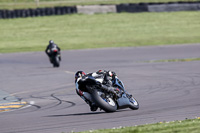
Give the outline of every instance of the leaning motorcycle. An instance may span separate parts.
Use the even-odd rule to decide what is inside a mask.
[[[135,110],[139,109],[139,104],[135,98],[130,94],[126,92],[123,84],[122,81],[117,78],[115,79],[115,83],[114,88],[117,90],[116,93],[110,92],[102,88],[100,84],[102,84],[101,83],[97,81],[94,77],[90,76],[92,77],[88,77],[82,82],[88,91],[89,92],[85,92],[87,98],[89,99],[98,106],[98,107],[106,112],[114,112],[119,109],[129,108],[133,110]]]
[[[60,65],[60,61],[59,57],[60,59],[60,54],[57,48],[52,48],[51,51],[51,55],[50,59],[51,57],[51,62],[53,65],[53,67],[59,67]]]

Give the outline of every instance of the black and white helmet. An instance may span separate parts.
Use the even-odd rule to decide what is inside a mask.
[[[86,73],[82,71],[77,71],[75,75],[75,82],[76,82],[78,78],[83,77],[85,74],[86,76]]]
[[[116,76],[116,73],[112,71],[109,70],[107,73],[107,75],[113,78]]]
[[[49,44],[54,44],[54,42],[55,41],[51,40],[50,39]]]

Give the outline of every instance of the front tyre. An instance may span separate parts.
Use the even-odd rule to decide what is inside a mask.
[[[130,104],[129,108],[133,109],[131,110],[135,110],[139,109],[139,104],[135,98],[134,97],[130,97],[132,98],[129,98]]]
[[[113,99],[111,98],[105,98],[99,94],[101,93],[99,92],[95,89],[94,91],[93,89],[92,96],[92,97],[94,101],[97,105],[98,106],[106,112],[115,112],[117,109],[117,105]]]

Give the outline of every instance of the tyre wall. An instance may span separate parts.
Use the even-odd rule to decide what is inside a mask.
[[[148,6],[148,11],[151,12],[165,12],[180,11],[191,11],[200,10],[200,2],[198,3],[175,3],[161,4],[153,5],[155,4],[149,5]]]
[[[200,2],[172,2],[168,3],[149,3],[129,4],[109,5],[101,5],[81,6],[70,6],[72,7],[67,6],[50,8],[46,8],[28,9],[6,10],[0,10],[0,19],[15,18],[35,17],[40,16],[60,15],[78,13],[88,14],[101,13],[111,13],[109,12],[115,13],[128,12],[132,13],[143,12],[163,12],[182,11],[200,11]]]
[[[116,6],[117,11],[118,13],[125,12],[131,12],[129,13],[136,12],[148,12],[148,4],[145,4],[142,3],[138,4],[121,4]]]
[[[76,7],[69,7],[65,6],[63,7],[59,7],[49,8],[45,8],[29,9],[25,9],[9,10],[0,10],[0,19],[11,18],[20,18],[31,17],[44,16],[57,15],[61,15],[68,14],[77,13],[77,11]]]
[[[169,3],[147,3],[131,4],[124,4],[116,5],[117,11],[117,12],[121,13],[119,12],[164,12],[181,11],[194,11],[199,10],[200,12],[200,2],[171,2]]]

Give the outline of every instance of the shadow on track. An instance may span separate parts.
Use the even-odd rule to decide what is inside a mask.
[[[104,112],[96,112],[82,113],[71,114],[57,115],[50,115],[45,117],[58,117],[71,116],[79,116],[88,115],[92,115],[105,114],[109,114],[109,113],[102,111]],[[110,112],[113,113],[114,113],[126,111],[131,111],[129,110],[119,110],[115,112]]]
[[[102,114],[106,112],[91,112],[89,113],[83,113],[71,114],[57,115],[50,115],[45,117],[58,117],[71,116],[78,116],[87,115],[91,115]]]

